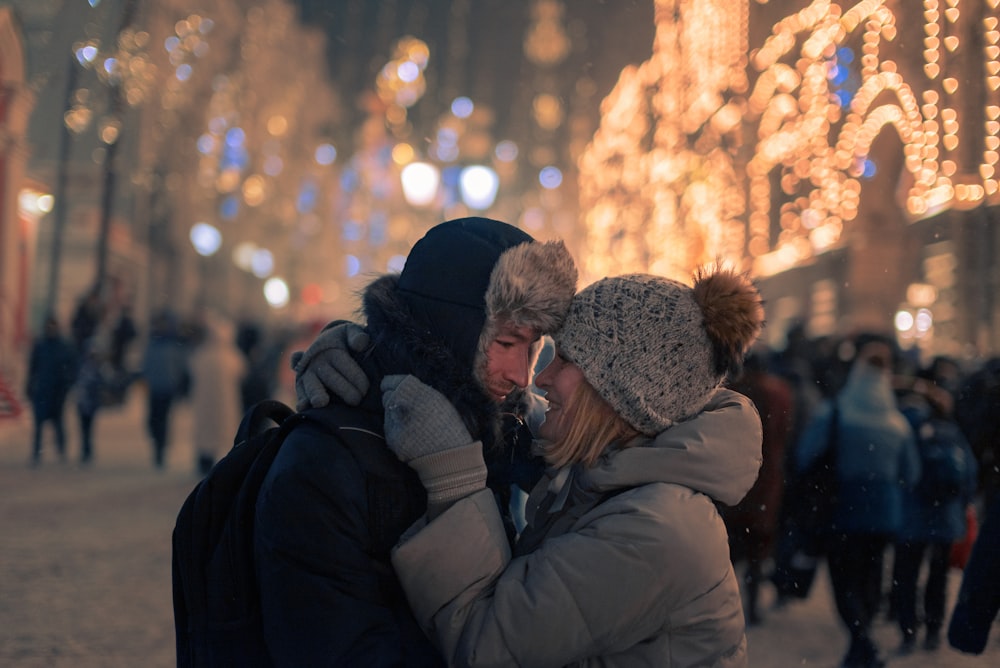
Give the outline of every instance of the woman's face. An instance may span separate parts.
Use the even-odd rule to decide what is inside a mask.
[[[553,359],[535,378],[535,385],[546,393],[548,404],[544,422],[540,425],[538,437],[550,441],[558,441],[567,431],[573,420],[572,407],[567,405],[579,385],[585,381],[583,373],[578,366],[568,361],[557,353]]]

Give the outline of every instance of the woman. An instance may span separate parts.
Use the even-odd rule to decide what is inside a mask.
[[[450,403],[412,377],[396,376],[383,381],[387,442],[418,474],[428,493],[428,513],[401,538],[392,559],[416,616],[451,665],[561,666],[566,665],[747,666],[745,630],[739,587],[730,562],[726,528],[713,501],[735,505],[753,485],[761,462],[761,425],[751,401],[720,386],[728,373],[737,368],[763,325],[760,296],[745,277],[723,269],[697,275],[694,288],[662,278],[638,274],[600,280],[575,296],[563,328],[555,336],[556,356],[535,380],[550,402],[538,444],[550,468],[528,497],[528,525],[511,551],[495,504],[485,485],[486,472],[479,443],[472,441]]]

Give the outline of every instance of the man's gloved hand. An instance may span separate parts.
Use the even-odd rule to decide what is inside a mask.
[[[428,494],[428,516],[431,520],[456,501],[485,487],[487,472],[483,457],[481,443],[473,440],[454,406],[440,393],[410,375],[392,375],[384,378],[381,385],[383,405],[385,409],[385,434],[388,445],[398,458],[416,471]]]
[[[328,405],[332,395],[338,397],[348,405],[357,406],[369,389],[370,382],[363,370],[350,352],[363,352],[370,344],[370,337],[360,325],[345,320],[322,330],[305,352],[295,351],[291,357],[291,368],[295,371],[296,409],[301,410],[311,407],[319,408]]]

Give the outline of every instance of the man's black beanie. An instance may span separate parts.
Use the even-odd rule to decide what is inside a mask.
[[[441,223],[432,228],[411,249],[397,284],[398,293],[410,309],[415,320],[434,336],[444,341],[460,360],[472,368],[479,340],[486,321],[485,297],[493,269],[501,255],[508,249],[534,240],[530,235],[509,224],[481,217],[468,217]]]

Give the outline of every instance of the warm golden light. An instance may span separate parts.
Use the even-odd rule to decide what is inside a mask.
[[[968,38],[958,0],[923,0],[923,31],[915,45],[923,59],[922,77],[900,68],[887,49],[898,36],[894,5],[886,0],[847,1],[816,0],[775,24],[763,44],[747,44],[748,0],[661,0],[655,3],[656,34],[650,59],[625,69],[603,104],[601,126],[579,163],[581,203],[590,247],[609,250],[586,259],[586,279],[626,270],[658,270],[682,276],[709,258],[752,256],[752,270],[764,276],[785,269],[841,244],[844,226],[859,214],[863,185],[876,171],[870,155],[874,142],[889,128],[901,139],[906,177],[900,199],[912,221],[949,209],[1000,203],[996,176],[1000,143],[1000,20],[991,14],[979,24],[982,40]],[[961,64],[969,58],[982,59],[986,96],[982,117],[970,117],[963,95],[971,85]],[[985,136],[971,165],[962,141],[972,141],[968,123],[984,123]],[[755,143],[743,159],[736,147],[750,135]],[[850,91],[839,85],[848,72],[858,80]],[[756,74],[751,87],[746,66],[752,66]],[[981,0],[995,10],[1000,0]]]

